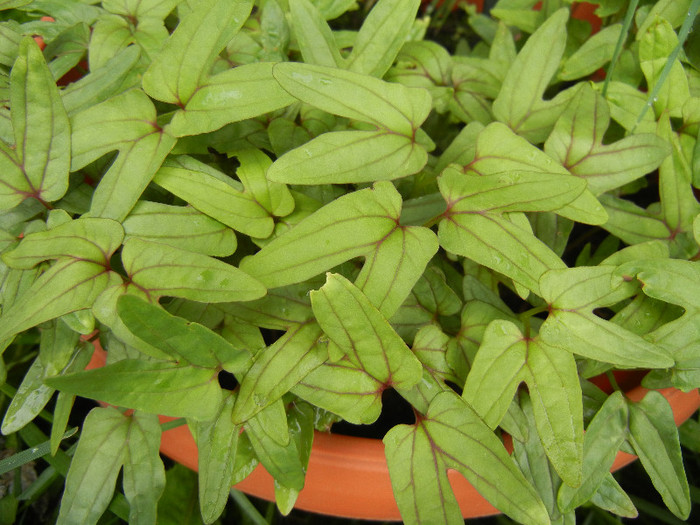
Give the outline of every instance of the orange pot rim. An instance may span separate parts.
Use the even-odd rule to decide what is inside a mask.
[[[381,440],[320,432],[316,431],[314,437],[304,488],[300,492],[294,508],[317,513],[346,518],[391,521],[401,521],[401,516],[395,500],[384,452],[384,445]],[[183,425],[163,432],[160,450],[167,457],[193,470],[198,471],[198,451],[194,440],[187,426]],[[448,478],[464,518],[475,518],[493,515],[501,513],[478,493],[474,487],[457,471],[448,470]],[[686,393],[674,388],[667,388],[658,390],[669,402],[673,410],[675,423],[679,425],[691,417],[700,406],[700,395],[696,389]],[[275,500],[273,478],[260,463],[249,476],[234,487],[249,495],[271,501]],[[615,471],[634,461],[636,456],[620,451],[610,471]],[[106,356],[98,343],[88,368],[104,366]],[[631,401],[640,401],[649,390],[638,385],[624,392]],[[162,422],[174,419],[161,416]]]

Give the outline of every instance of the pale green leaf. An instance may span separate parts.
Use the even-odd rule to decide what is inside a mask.
[[[635,276],[641,282],[644,293],[650,297],[681,306],[687,311],[700,311],[700,298],[694,290],[700,280],[700,269],[697,262],[674,259],[649,259],[627,263],[621,266],[616,271],[616,277],[623,279]]]
[[[122,223],[127,238],[136,237],[207,255],[225,257],[233,254],[236,248],[236,240],[235,233],[229,228],[192,207],[174,206],[148,201],[139,201]]]
[[[105,267],[91,262],[78,260],[65,260],[57,263],[44,273],[8,307],[3,312],[3,322],[0,328],[0,341],[4,341],[18,333],[44,322],[74,311],[90,308],[97,297],[104,289],[121,282],[121,278],[114,272],[106,271]]]
[[[305,63],[333,67],[343,67],[344,60],[341,56],[333,34],[316,4],[306,0],[291,0],[289,4],[293,32],[298,44]]]
[[[215,418],[210,421],[204,421],[196,422],[196,439],[198,452],[199,492],[199,499],[202,516],[205,523],[213,523],[223,511],[228,500],[240,432],[240,428],[232,422],[231,413],[235,399],[235,395],[227,395],[224,400]]]
[[[373,377],[385,384],[392,384],[397,388],[410,388],[422,378],[422,366],[403,341],[396,333],[386,319],[362,292],[348,280],[338,274],[328,274],[326,282],[319,290],[311,292],[312,307],[318,323],[332,342],[339,346],[352,362],[358,365]]]
[[[255,361],[241,382],[232,417],[234,422],[243,423],[280,398],[308,374],[327,360],[327,348],[317,340],[322,332],[316,323],[309,322],[292,328],[287,333],[267,348],[257,353]]]
[[[143,75],[143,88],[151,97],[183,107],[188,102],[197,89],[203,85],[217,56],[245,22],[249,15],[253,4],[252,0],[244,0],[233,2],[220,2],[216,0],[205,0],[198,3],[194,9],[182,19],[174,32]]]
[[[126,452],[124,460],[123,483],[124,493],[130,506],[129,517],[129,523],[136,525],[147,525],[155,523],[158,501],[162,494],[165,486],[165,471],[159,452],[161,432],[159,418],[154,414],[147,414],[137,411],[130,418],[130,423],[125,444]]]
[[[275,65],[273,72],[274,76],[286,91],[300,100],[327,112],[348,118],[374,124],[379,128],[410,137],[426,118],[431,108],[431,98],[427,91],[389,83],[364,74],[327,67],[296,63],[281,63]]]
[[[184,320],[169,313],[159,306],[151,304],[133,295],[124,295],[117,301],[117,311],[124,325],[138,338],[159,349],[174,360],[206,368],[220,368],[240,374],[251,356],[247,351],[237,349],[220,336],[202,325]]]
[[[204,164],[189,157],[181,156],[167,161],[155,174],[154,182],[160,186],[191,204],[194,208],[228,226],[243,233],[256,237],[267,237],[273,232],[274,224],[270,213],[256,201],[252,195],[243,191],[241,187],[223,174]]]
[[[168,132],[178,137],[193,135],[214,131],[229,123],[241,121],[283,108],[293,103],[295,99],[279,86],[272,74],[274,64],[267,62],[242,65],[201,81],[199,86],[182,110],[176,112],[167,128]]]
[[[6,436],[17,431],[35,418],[47,404],[54,393],[54,389],[45,385],[43,381],[46,373],[46,369],[41,360],[37,357],[27,371],[18,389],[4,415],[1,432]]]
[[[584,77],[593,73],[611,60],[622,29],[622,24],[619,23],[610,25],[602,29],[588,39],[570,56],[565,60],[559,73],[559,79],[566,81],[573,80]]]
[[[112,407],[93,409],[85,419],[79,443],[66,478],[66,485],[62,499],[57,524],[68,525],[76,523],[87,524],[96,524],[112,498],[118,475],[127,454],[127,442],[130,424],[129,419]]]
[[[217,370],[210,368],[203,368],[169,362],[146,361],[139,359],[125,359],[97,369],[47,379],[46,383],[59,390],[121,406],[142,410],[146,412],[174,417],[186,417],[198,420],[208,420],[215,417],[222,399],[222,392],[217,380]]]
[[[560,112],[557,107],[563,92],[551,101],[543,101],[542,96],[550,81],[556,72],[564,52],[567,34],[565,27],[569,13],[568,9],[561,8],[549,17],[526,42],[508,71],[499,94],[493,104],[493,112],[498,120],[505,123],[517,133],[536,143],[545,139]]]
[[[427,151],[409,136],[379,130],[377,131],[341,131],[326,133],[284,154],[273,164],[268,173],[268,177],[271,181],[307,185],[372,182],[382,180],[391,180],[419,172],[425,165],[428,159]]]
[[[559,162],[573,174],[586,179],[588,183],[588,189],[597,195],[624,185],[656,169],[670,152],[664,140],[652,134],[635,134],[608,145],[603,145],[602,140],[610,122],[608,105],[604,98],[590,87],[584,85],[559,118],[551,134],[545,144],[545,152]]]
[[[265,288],[255,279],[233,266],[208,256],[137,238],[130,238],[124,245],[122,252],[122,261],[125,269],[133,281],[151,297],[174,296],[202,302],[219,302],[252,300],[262,297],[266,292]]]
[[[400,196],[391,183],[376,183],[374,187],[361,190],[340,197],[309,216],[293,228],[276,238],[255,255],[243,259],[240,268],[269,288],[273,288],[304,281],[355,257],[369,255],[384,238],[396,229],[401,205]]]
[[[419,0],[379,0],[364,21],[355,41],[352,52],[347,60],[347,67],[352,71],[363,73],[381,78],[390,67],[403,44],[407,40],[414,21],[419,4]]]
[[[273,182],[267,179],[267,171],[273,163],[266,154],[257,149],[247,149],[234,153],[241,164],[236,173],[246,190],[254,197],[257,202],[271,214],[280,217],[291,214],[295,207],[295,200],[286,185]]]
[[[622,517],[629,518],[637,518],[638,512],[630,498],[624,491],[610,472],[605,477],[595,493],[591,498],[591,503],[599,507]]]
[[[4,254],[2,258],[7,265],[13,268],[29,269],[44,260],[68,258],[79,259],[101,265],[107,266],[112,255],[121,244],[124,234],[122,227],[118,222],[109,219],[89,218],[79,218],[44,231],[30,234],[23,238],[17,248]]]
[[[4,174],[0,187],[0,209],[11,209],[30,195],[48,203],[60,199],[68,189],[68,173],[70,162],[71,146],[69,138],[70,125],[57,86],[40,50],[32,38],[27,37],[20,42],[19,55],[10,74],[10,116],[14,137],[14,143],[11,148],[3,143],[0,149],[0,166]]]
[[[674,420],[673,411],[667,400],[658,392],[650,391],[639,403],[629,403],[629,439],[636,453],[668,508],[681,519],[686,520],[691,510],[691,503],[687,479],[685,473],[678,434]]]
[[[574,509],[592,497],[607,475],[620,447],[624,441],[627,433],[628,410],[624,398],[620,392],[616,392],[608,398],[588,426],[583,443],[583,463],[582,482],[577,488],[565,484],[561,486],[558,495],[559,508],[564,512]]]

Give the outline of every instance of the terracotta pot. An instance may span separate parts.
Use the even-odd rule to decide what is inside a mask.
[[[384,453],[384,446],[381,440],[316,432],[314,438],[304,489],[300,492],[295,508],[312,512],[346,518],[393,521],[401,521],[401,516],[395,501]],[[163,432],[161,443],[161,452],[173,460],[196,471],[198,466],[198,452],[193,437],[185,425]],[[465,519],[499,514],[500,512],[484,499],[462,475],[455,471],[449,470],[448,477]],[[700,395],[697,390],[685,393],[673,388],[659,390],[672,406],[677,426],[687,420],[700,406]],[[274,502],[274,489],[273,478],[261,464],[252,473],[235,487],[247,494]],[[638,385],[643,373],[616,373],[621,388],[625,389],[627,397],[634,401],[642,400],[648,390]],[[619,452],[611,470],[617,470],[637,459],[635,455]],[[98,344],[88,368],[104,366],[105,354]],[[605,390],[606,380],[600,379],[597,383]],[[168,421],[173,418],[161,417],[161,421]]]

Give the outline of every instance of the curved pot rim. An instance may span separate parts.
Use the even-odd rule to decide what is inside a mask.
[[[382,440],[319,432],[315,431],[314,439],[304,488],[300,492],[294,508],[317,513],[346,518],[392,521],[401,521],[401,516],[394,497],[384,452],[384,445]],[[197,472],[198,452],[194,440],[187,426],[183,425],[163,432],[161,442],[161,454]],[[458,472],[448,469],[448,477],[464,518],[483,517],[500,513]],[[674,388],[667,388],[658,390],[669,402],[673,410],[676,425],[683,423],[700,407],[700,395],[696,389],[686,393]],[[274,501],[274,480],[260,463],[250,475],[233,487],[244,493],[270,501]],[[634,461],[636,456],[620,451],[610,471],[615,471]],[[640,401],[649,390],[639,385],[624,392],[631,401]],[[89,368],[103,366],[105,362],[105,352],[97,345]],[[162,416],[161,422],[174,419]]]

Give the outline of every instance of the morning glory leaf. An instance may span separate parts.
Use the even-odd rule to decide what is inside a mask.
[[[439,226],[439,238],[441,246],[451,252],[463,256],[506,275],[539,295],[539,279],[543,273],[550,269],[561,268],[565,266],[559,257],[547,246],[533,235],[532,231],[515,224],[499,214],[483,213],[461,213],[442,220]],[[443,188],[445,198],[449,202],[453,199],[450,188]]]
[[[122,261],[125,269],[133,282],[147,293],[152,300],[163,296],[180,297],[202,302],[220,302],[253,300],[262,297],[267,291],[258,281],[236,267],[208,256],[137,238],[132,238],[125,242],[122,252]],[[168,268],[167,272],[162,271],[164,267]]]
[[[127,238],[136,237],[173,246],[179,248],[208,255],[223,257],[233,254],[236,248],[236,239],[235,234],[230,228],[189,206],[174,206],[148,201],[139,201],[122,223]]]
[[[657,240],[665,239],[671,241],[672,233],[665,221],[657,214],[653,214],[630,201],[610,195],[605,194],[600,196],[600,200],[609,215],[609,219],[603,227],[624,242],[631,245]]]
[[[191,204],[194,208],[228,226],[247,235],[265,238],[271,234],[274,228],[274,223],[269,212],[256,201],[253,195],[244,191],[236,181],[191,157],[182,156],[166,161],[155,175],[154,182],[160,186]]]
[[[593,312],[596,307],[610,306],[634,294],[635,287],[633,283],[619,283],[614,287],[611,280],[616,267],[611,266],[583,267],[551,271],[544,274],[540,282],[541,295],[550,305],[551,313],[540,329],[540,336],[545,344],[564,349],[582,356],[628,368],[666,368],[674,365],[674,361],[664,350],[618,325],[597,317]]]
[[[311,292],[311,302],[317,321],[330,340],[346,354],[352,362],[386,385],[392,385],[398,388],[409,388],[422,378],[422,367],[420,362],[393,329],[386,319],[362,292],[348,280],[338,274],[328,274],[326,282],[319,290]]]
[[[333,362],[326,361],[308,374],[291,389],[292,393],[313,404],[340,416],[345,420],[353,424],[370,424],[377,420],[381,412],[384,385],[365,371],[351,363],[349,359],[345,358],[339,361]]]
[[[688,484],[684,469],[680,444],[672,409],[668,402],[659,392],[650,391],[639,403],[629,403],[629,440],[657,490],[670,510],[682,520],[687,519],[691,509],[691,503]]]
[[[684,307],[687,312],[700,312],[700,298],[692,289],[700,280],[700,267],[697,262],[675,259],[646,259],[648,260],[635,261],[619,266],[615,273],[617,280],[635,276],[642,284],[642,289],[647,296]]]
[[[90,211],[90,215],[121,221],[126,217],[175,143],[175,138],[164,132],[156,122],[156,110],[149,98],[141,90],[133,89],[75,114],[71,119],[73,155],[71,161],[71,170],[76,171],[107,153],[118,150],[119,154],[100,181],[93,195]]]
[[[339,131],[324,134],[281,156],[268,171],[268,178],[272,181],[293,184],[311,185],[372,182],[382,180],[391,180],[419,172],[425,165],[428,158],[426,150],[407,136],[383,131]]]
[[[137,411],[129,417],[128,435],[125,444],[126,454],[124,459],[123,482],[124,493],[130,506],[129,517],[129,524],[146,525],[155,523],[158,503],[165,487],[165,470],[159,452],[161,434],[160,423],[157,415]]]
[[[611,473],[607,473],[595,494],[591,498],[591,502],[598,507],[625,518],[637,518],[638,512],[630,498],[615,479]]]
[[[67,112],[70,117],[119,93],[125,86],[125,80],[140,58],[140,49],[136,46],[130,46],[113,55],[103,67],[97,70],[92,70],[82,78],[72,83],[61,91],[62,100]]]
[[[548,514],[540,498],[517,468],[500,441],[464,400],[452,392],[442,392],[434,398],[424,419],[420,420],[411,431],[424,434],[425,438],[415,441],[423,447],[414,449],[407,462],[405,455],[400,454],[402,442],[411,437],[404,424],[394,427],[384,438],[389,468],[395,495],[404,520],[410,523],[419,523],[425,517],[415,513],[418,507],[423,512],[428,509],[431,523],[436,517],[441,524],[446,516],[462,524],[462,519],[455,507],[456,503],[444,494],[436,500],[427,496],[431,504],[423,503],[423,492],[418,487],[425,486],[427,494],[434,494],[437,487],[429,487],[445,468],[457,469],[493,505],[512,518],[523,523],[542,524],[549,523]],[[406,462],[413,467],[406,470]],[[444,487],[444,479],[437,484]]]
[[[379,0],[365,19],[354,43],[352,51],[347,59],[347,66],[350,70],[381,78],[393,63],[395,58],[405,41],[409,39],[409,34],[414,22],[417,10],[420,4],[419,0]]]
[[[0,185],[0,210],[11,209],[28,197],[34,197],[47,203],[60,199],[68,189],[68,172],[70,165],[71,144],[69,139],[70,125],[57,86],[40,50],[32,38],[26,37],[20,42],[19,55],[10,73],[10,119],[14,135],[14,145],[9,145],[0,141],[0,165],[3,175]]]
[[[286,91],[303,102],[333,114],[373,124],[380,128],[410,137],[427,117],[431,109],[431,98],[427,91],[386,82],[360,73],[329,67],[298,63],[279,63],[274,66],[273,75]]]
[[[251,356],[247,351],[237,349],[220,336],[203,326],[170,314],[158,305],[151,304],[138,297],[131,295],[124,295],[117,300],[117,311],[123,323],[135,336],[165,353],[174,360],[206,368],[221,367],[225,370],[239,374],[245,367]]]
[[[402,227],[396,229],[377,245],[377,249],[368,256],[362,269],[355,282],[358,287],[386,318],[390,318],[399,308],[423,273],[428,263],[437,251],[439,246],[436,237],[429,229],[421,227]]]
[[[93,25],[89,40],[88,57],[90,70],[96,70],[104,67],[110,58],[133,42],[134,30],[127,19],[121,16],[105,14]],[[165,34],[167,39],[167,30]]]
[[[211,523],[219,517],[227,503],[229,496],[235,460],[240,432],[240,428],[232,422],[231,413],[235,397],[232,393],[225,397],[217,414],[211,421],[195,421],[195,430],[193,434],[197,443],[198,459],[198,478],[200,509],[205,523]]]
[[[244,120],[283,108],[293,103],[296,100],[280,87],[273,76],[273,65],[270,61],[243,65],[225,71],[203,81],[182,109],[176,112],[167,128],[168,132],[178,137],[201,134],[217,130],[227,124]]]
[[[112,255],[121,244],[124,236],[123,227],[117,222],[109,219],[91,218],[80,218],[41,232],[32,233],[23,238],[15,249],[2,255],[2,259],[8,266],[15,268],[28,269],[45,260],[67,258],[79,259],[107,266]]]
[[[606,27],[589,38],[570,56],[565,60],[559,73],[559,79],[566,81],[573,80],[584,77],[593,73],[612,59],[614,51],[622,29],[622,24],[617,23]]]
[[[195,8],[183,18],[158,55],[143,75],[143,89],[152,97],[159,100],[184,107],[198,88],[203,85],[217,56],[245,22],[252,9],[253,0],[244,0],[233,2],[220,2],[216,0],[205,0],[197,3]],[[196,41],[198,45],[190,45]]]
[[[138,0],[103,0],[102,7],[112,13],[119,14],[128,17],[132,17],[138,20],[151,19],[163,20],[175,7],[181,0],[152,0],[148,1]]]
[[[650,90],[654,89],[670,55],[678,44],[678,38],[670,23],[665,18],[658,18],[646,28],[641,37],[639,44],[639,52],[640,66],[643,72]],[[682,106],[690,96],[688,80],[680,60],[676,60],[655,99],[653,105],[657,117],[666,109],[672,117],[681,117],[681,110]]]
[[[242,379],[232,416],[235,423],[244,423],[281,397],[313,370],[322,364],[328,357],[325,345],[318,342],[322,331],[314,321],[292,327],[274,343],[256,354],[255,361]]]
[[[355,257],[369,255],[396,228],[401,206],[401,197],[391,183],[376,183],[374,187],[361,190],[342,196],[326,205],[268,244],[259,253],[241,260],[241,269],[261,282],[268,288],[273,288],[304,281]]]
[[[344,60],[341,56],[331,29],[317,6],[308,0],[292,0],[289,4],[293,32],[305,63],[333,67],[343,67]]]
[[[498,120],[505,123],[514,131],[535,144],[545,140],[561,111],[573,93],[561,91],[554,99],[547,101],[542,100],[543,93],[557,70],[565,48],[567,33],[565,27],[570,10],[562,8],[549,17],[526,42],[508,71],[498,96],[493,102],[493,113]]]
[[[11,434],[22,428],[36,417],[44,408],[51,398],[55,390],[47,386],[43,382],[47,370],[38,356],[27,371],[11,402],[7,408],[3,418],[1,431],[5,435]]]
[[[127,442],[129,433],[130,419],[111,407],[93,409],[86,417],[81,434],[82,436],[70,465],[57,523],[61,525],[68,525],[72,523],[96,523],[108,506],[112,498],[118,475],[127,454]]]
[[[122,281],[116,273],[106,270],[104,265],[87,261],[66,259],[57,263],[44,273],[9,306],[3,312],[3,322],[0,328],[0,343],[20,332],[44,322],[69,313],[91,307],[99,294],[105,289]]]
[[[214,368],[207,368],[174,362],[156,361],[147,361],[140,359],[125,359],[101,368],[45,379],[45,382],[58,390],[116,405],[172,417],[184,417],[207,421],[215,417],[222,399],[222,392],[217,380],[218,371]]]
[[[258,458],[268,472],[281,484],[291,489],[300,490],[304,487],[305,468],[302,463],[296,440],[290,439],[287,445],[281,445],[267,435],[264,429],[256,419],[252,418],[245,423],[245,431]]]
[[[495,428],[503,419],[512,401],[519,384],[524,381],[528,386],[537,430],[543,446],[555,469],[568,484],[575,485],[580,483],[583,427],[583,418],[580,389],[575,361],[571,355],[543,344],[538,338],[526,339],[514,324],[508,321],[495,320],[487,328],[464,387],[463,397],[483,419],[490,428]]]
[[[241,181],[246,190],[254,197],[256,201],[272,215],[283,217],[290,214],[294,210],[295,202],[293,197],[286,185],[273,182],[267,179],[266,174],[272,163],[268,156],[258,149],[247,149],[234,153],[241,165],[236,171],[236,175]]]
[[[560,487],[557,499],[559,507],[562,512],[567,512],[575,508],[591,498],[608,474],[619,449],[627,436],[628,407],[621,392],[614,392],[604,403],[587,428],[583,442],[583,471],[581,484],[576,488],[565,484]]]
[[[603,97],[589,86],[583,85],[565,111],[561,115],[545,144],[545,152],[563,165],[572,174],[587,180],[589,190],[598,195],[621,186],[643,176],[657,168],[670,152],[668,146],[662,138],[652,134],[634,134],[608,145],[603,145],[602,140],[610,122],[610,115],[607,103]]]

